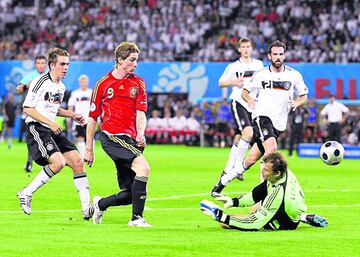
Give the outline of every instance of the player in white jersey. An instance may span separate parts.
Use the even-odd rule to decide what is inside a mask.
[[[179,109],[179,110],[176,111],[176,113],[175,117],[171,118],[170,122],[171,130],[171,139],[173,144],[180,144],[184,143],[185,135],[188,128],[187,125],[187,120],[185,116],[183,115],[183,111]]]
[[[242,174],[264,155],[271,153],[277,150],[277,142],[276,140],[280,133],[286,129],[288,114],[291,108],[295,109],[307,102],[308,89],[304,82],[302,75],[294,69],[284,65],[286,45],[279,41],[275,41],[269,45],[268,52],[268,57],[271,62],[270,66],[255,73],[249,82],[245,85],[242,93],[242,97],[249,105],[253,110],[252,114],[253,122],[255,144],[251,147],[250,153],[242,162],[236,163],[233,171],[222,176],[217,186],[222,190],[226,185],[240,174]],[[252,97],[250,93],[257,90],[257,98]]]
[[[32,156],[35,162],[43,167],[30,184],[18,193],[18,197],[20,201],[20,206],[26,214],[30,215],[32,211],[31,206],[31,202],[33,193],[46,183],[51,178],[60,171],[67,165],[72,168],[74,176],[74,183],[76,188],[79,193],[82,210],[85,219],[91,218],[93,212],[93,208],[90,204],[89,184],[86,175],[83,162],[80,154],[75,147],[65,136],[61,134],[61,126],[55,122],[56,116],[68,117],[81,124],[85,123],[82,115],[60,108],[65,92],[65,86],[61,80],[67,74],[69,66],[69,55],[67,51],[59,48],[51,48],[48,52],[48,59],[49,73],[42,76],[38,77],[31,82],[27,95],[23,104],[24,111],[28,116],[25,121],[27,125],[27,145]]]
[[[252,110],[248,104],[244,100],[241,96],[244,84],[251,79],[252,75],[257,71],[264,68],[263,62],[257,59],[252,58],[251,55],[253,50],[252,43],[248,38],[241,38],[238,43],[238,50],[240,54],[240,58],[234,62],[230,63],[226,68],[219,80],[219,85],[223,88],[232,86],[232,94],[228,97],[232,100],[231,105],[231,109],[236,126],[234,141],[225,167],[220,177],[225,174],[229,173],[233,169],[236,162],[241,162],[248,148],[253,135],[251,112]],[[216,185],[212,190],[211,194],[214,198],[220,194],[216,191],[221,191]],[[238,179],[243,180],[242,175],[239,175]],[[251,94],[255,97],[256,92],[255,91]]]
[[[89,77],[83,74],[78,78],[79,84],[79,89],[74,90],[71,94],[68,103],[69,110],[73,111],[76,113],[81,114],[84,118],[84,125],[77,124],[73,123],[72,129],[73,129],[77,144],[77,147],[82,157],[84,157],[85,149],[86,126],[89,113],[91,97],[92,95],[92,90],[88,88],[89,84]]]
[[[160,112],[157,110],[153,110],[152,113],[152,117],[148,119],[147,125],[145,131],[145,135],[150,143],[161,143],[162,133],[162,124],[163,122],[161,118],[160,117]]]

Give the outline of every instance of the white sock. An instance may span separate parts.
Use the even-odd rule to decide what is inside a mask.
[[[90,196],[88,178],[87,180],[86,173],[84,172],[82,173],[78,173],[74,174],[74,183],[76,188],[79,193],[80,200],[83,212],[86,211],[90,204]]]
[[[27,195],[31,195],[36,191],[42,186],[47,183],[49,179],[55,175],[52,171],[48,165],[47,165],[43,167],[43,168],[32,181],[24,190],[24,191]]]
[[[246,151],[247,151],[249,146],[249,142],[242,138],[241,138],[238,145],[237,150],[236,156],[236,160],[241,162],[244,159]]]
[[[230,151],[229,157],[225,167],[224,172],[226,173],[230,172],[233,168],[233,167],[235,164],[236,157],[238,144],[234,141]]]
[[[84,158],[85,152],[85,143],[83,140],[82,142],[78,142],[77,145],[78,151],[79,151],[82,158]]]
[[[243,174],[245,171],[246,170],[244,166],[243,165],[239,165],[242,166],[237,169],[233,169],[227,173],[222,176],[220,182],[221,180],[221,184],[225,186],[233,180],[240,174]]]

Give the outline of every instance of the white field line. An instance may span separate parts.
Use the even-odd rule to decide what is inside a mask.
[[[206,196],[210,197],[208,192],[204,193],[192,194],[183,195],[167,196],[169,197],[151,198],[147,199],[147,201],[165,201],[173,199],[189,198],[194,197],[202,196]],[[318,208],[343,208],[360,207],[360,203],[358,204],[347,204],[341,205],[337,204],[317,205],[312,205],[309,207]],[[152,208],[146,207],[146,210],[151,211],[179,211],[194,210],[198,210],[198,208],[190,208],[192,207],[184,208]],[[345,193],[350,192],[356,192],[359,190],[343,189],[339,190],[331,189],[315,189],[313,190],[307,190],[304,192],[341,192]],[[61,213],[80,212],[80,210],[33,210],[33,213]],[[22,213],[22,210],[0,210],[0,214],[11,214]],[[122,211],[121,207],[115,209],[111,209],[107,211]],[[229,194],[240,194],[245,192],[226,192]]]
[[[183,208],[152,208],[146,207],[145,210],[148,211],[196,211],[200,209],[198,208],[187,207]],[[314,208],[349,208],[360,207],[360,204],[346,204],[342,205],[338,204],[335,204],[331,205],[312,205],[307,207]],[[79,209],[77,210],[33,210],[33,213],[77,213],[81,214]],[[20,214],[24,213],[20,210],[3,210],[5,211],[0,211],[0,215],[13,214]],[[110,209],[106,211],[108,212],[115,212],[130,211],[127,209],[115,208],[117,209]]]

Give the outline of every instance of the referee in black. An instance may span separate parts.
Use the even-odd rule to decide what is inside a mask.
[[[292,156],[292,153],[294,149],[294,145],[299,146],[297,145],[303,142],[304,134],[304,124],[307,118],[308,112],[308,110],[303,107],[300,107],[295,109],[295,110],[290,112],[290,116],[291,128],[289,146],[289,156]]]

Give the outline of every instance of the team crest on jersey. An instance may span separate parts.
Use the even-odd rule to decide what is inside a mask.
[[[54,147],[52,143],[48,143],[46,146],[46,148],[48,151],[52,151],[54,148]]]
[[[266,136],[269,134],[268,130],[265,128],[263,128],[262,131],[263,135]]]
[[[130,96],[131,98],[135,98],[137,94],[137,90],[138,91],[136,87],[132,87],[134,88],[130,88]]]
[[[291,89],[290,88],[291,86],[291,82],[287,81],[285,81],[283,85],[285,90]]]

